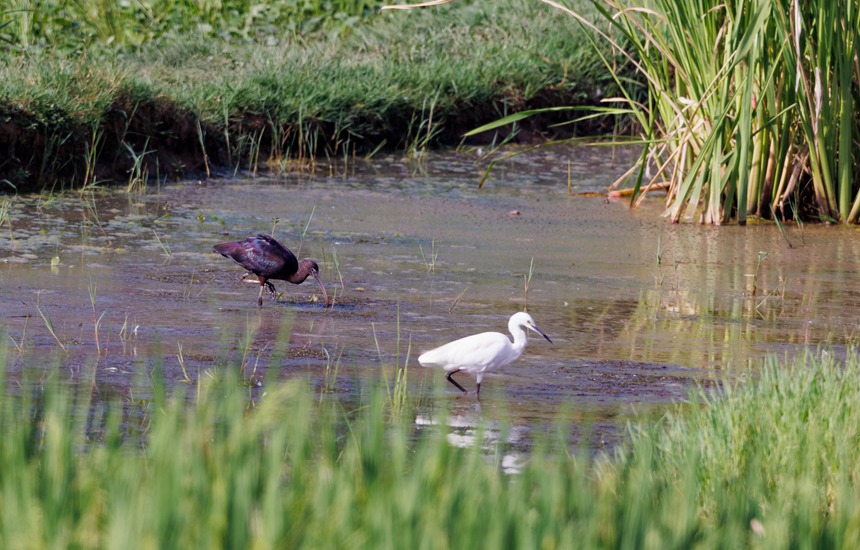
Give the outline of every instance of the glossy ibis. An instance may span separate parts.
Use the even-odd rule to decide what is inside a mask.
[[[317,263],[310,259],[303,259],[300,264],[293,253],[274,238],[265,234],[258,234],[240,241],[220,243],[214,246],[214,251],[233,260],[258,277],[260,288],[258,299],[258,304],[262,308],[264,287],[268,289],[273,298],[276,297],[275,287],[269,280],[283,280],[295,284],[299,284],[305,281],[308,276],[312,276],[318,284],[323,294],[326,307],[328,307],[328,300],[326,291],[319,276],[319,269]]]
[[[483,375],[490,371],[510,364],[522,354],[528,340],[525,328],[536,332],[552,343],[551,339],[537,327],[532,317],[528,313],[518,312],[509,319],[508,328],[513,337],[513,344],[504,333],[486,332],[459,339],[427,352],[418,357],[420,365],[427,367],[441,367],[448,373],[446,379],[465,394],[466,390],[452,378],[453,374],[461,371],[476,375],[477,383],[476,397],[480,400],[480,391]]]

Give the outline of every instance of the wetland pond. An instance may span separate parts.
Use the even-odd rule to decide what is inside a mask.
[[[603,147],[550,148],[499,164],[481,189],[477,184],[484,169],[466,153],[437,152],[417,161],[391,156],[273,177],[236,177],[155,185],[138,194],[121,188],[1,198],[0,303],[7,358],[7,386],[23,376],[22,369],[60,369],[70,381],[91,384],[97,399],[145,395],[156,363],[170,387],[240,364],[251,388],[273,379],[302,378],[321,396],[357,406],[367,388],[393,382],[395,365],[408,357],[408,392],[417,402],[416,429],[429,429],[442,409],[468,444],[476,425],[506,420],[514,446],[564,413],[574,440],[586,433],[597,447],[617,440],[629,419],[660,414],[697,385],[744,375],[768,353],[790,356],[819,345],[837,353],[860,336],[860,234],[855,226],[786,225],[784,235],[773,223],[708,228],[688,221],[674,226],[661,217],[665,195],[656,193],[638,208],[587,193],[601,192],[632,163],[636,151]],[[443,372],[421,368],[415,359],[422,352],[462,336],[485,331],[505,332],[509,316],[525,307],[554,343],[535,337],[517,362],[484,378],[481,404],[446,383]],[[242,268],[212,251],[213,244],[273,230],[301,258],[316,258],[333,307],[325,310],[313,280],[299,286],[275,281],[280,298],[256,307],[258,287],[241,281]],[[466,389],[474,390],[474,376],[457,376]]]

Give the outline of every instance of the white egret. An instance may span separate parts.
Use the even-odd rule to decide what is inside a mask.
[[[441,367],[448,373],[446,379],[464,393],[468,393],[459,383],[452,378],[453,374],[461,371],[476,375],[477,385],[476,397],[480,400],[480,391],[483,375],[490,371],[510,364],[520,356],[526,346],[528,338],[525,328],[541,334],[549,343],[553,342],[535,323],[533,319],[528,313],[518,312],[509,319],[508,328],[513,337],[513,344],[504,333],[486,332],[459,339],[427,352],[418,357],[418,362],[424,367]]]

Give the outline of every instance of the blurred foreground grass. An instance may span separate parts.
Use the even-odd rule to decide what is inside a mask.
[[[69,386],[58,372],[35,384],[20,379],[22,391],[4,396],[0,410],[0,544],[5,548],[75,547],[80,548],[313,548],[336,547],[393,548],[527,548],[854,547],[860,537],[860,433],[860,355],[852,349],[843,362],[829,353],[811,354],[787,365],[771,358],[749,380],[727,387],[711,397],[702,393],[655,425],[632,427],[629,441],[611,455],[569,454],[563,424],[557,441],[538,442],[520,474],[504,474],[501,467],[502,446],[457,448],[438,432],[415,433],[409,417],[393,418],[384,392],[368,397],[362,411],[344,423],[345,412],[316,399],[303,383],[267,384],[265,394],[252,403],[246,389],[229,375],[185,392],[156,387],[152,400],[135,403],[125,399],[95,403],[90,385]],[[130,430],[130,409],[140,410]]]

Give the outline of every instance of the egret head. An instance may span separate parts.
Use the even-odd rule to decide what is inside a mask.
[[[536,324],[532,317],[528,313],[522,312],[518,312],[512,316],[509,322],[509,326],[512,330],[515,327],[522,327],[534,331],[542,336],[552,344],[552,341]]]

